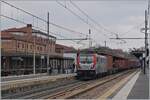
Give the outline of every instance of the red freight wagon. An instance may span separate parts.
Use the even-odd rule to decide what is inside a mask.
[[[131,68],[135,68],[140,66],[140,62],[138,60],[134,59],[130,59],[129,62],[129,67]]]
[[[127,67],[126,63],[127,65],[126,60],[127,59],[119,58],[114,61],[115,65],[118,69],[118,70],[122,70],[127,69]]]
[[[131,63],[129,59],[126,59],[125,62],[125,66],[124,67],[125,69],[129,69],[130,67],[130,63]]]
[[[113,57],[111,55],[107,55],[107,68],[108,72],[112,72],[113,70]]]

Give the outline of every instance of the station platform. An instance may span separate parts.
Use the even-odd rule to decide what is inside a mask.
[[[150,74],[146,73],[148,74],[143,74],[143,72],[141,72],[133,87],[130,92],[127,98],[128,99],[150,99],[149,94],[149,79],[148,75]]]
[[[20,80],[24,79],[35,78],[44,76],[48,76],[48,74],[46,73],[42,73],[38,74],[35,74],[23,75],[9,76],[5,76],[1,77],[1,80],[2,82],[7,81]]]
[[[101,99],[110,99],[119,100],[134,99],[150,99],[149,92],[149,69],[146,70],[146,74],[145,75],[141,69],[138,70],[138,71],[132,74],[124,79],[123,79],[119,82],[113,86],[112,87],[111,89],[110,89],[99,98]]]
[[[74,78],[75,75],[76,77],[76,73],[72,73],[70,74],[66,74],[50,75],[44,74],[40,76],[41,75],[37,75],[21,76],[11,77],[7,77],[7,79],[4,79],[4,77],[2,82],[1,80],[1,90],[3,91],[10,90],[14,90],[16,88],[18,89],[19,88],[31,86],[36,85],[45,84],[57,81],[59,80],[70,79]]]
[[[114,95],[113,99],[149,99],[149,75],[148,70],[146,74],[143,73],[143,71],[140,71],[132,77],[118,92],[116,95]]]

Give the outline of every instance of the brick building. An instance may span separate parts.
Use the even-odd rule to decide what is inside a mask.
[[[47,34],[38,30],[33,29],[31,24],[28,24],[27,26],[19,28],[12,28],[4,30],[1,33],[1,72],[2,76],[5,75],[11,75],[18,74],[16,75],[25,74],[29,74],[33,73],[33,68],[34,56],[35,58],[35,72],[38,73],[47,72],[47,56],[49,53],[49,62],[52,67],[57,68],[59,66],[63,67],[63,66],[58,64],[64,60],[63,55],[63,48],[56,46],[56,37]],[[66,60],[71,60],[67,58]]]

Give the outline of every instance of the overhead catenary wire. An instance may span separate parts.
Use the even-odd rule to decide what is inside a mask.
[[[88,22],[81,17],[73,11],[70,9],[65,5],[64,5],[57,0],[56,1],[57,3],[66,9],[74,15],[84,22],[84,23],[88,24]]]
[[[123,41],[123,43],[124,43],[128,42],[125,40],[132,39],[143,39],[141,38],[120,38],[119,35],[124,35],[132,31],[132,30],[137,28],[141,26],[141,24],[142,26],[144,22],[143,22],[139,24],[134,26],[127,31],[123,33],[119,34],[116,34],[116,38],[108,38],[110,39],[114,39]]]
[[[79,7],[74,3],[73,4],[72,0],[70,0],[71,4],[75,7],[89,19],[100,27],[102,27],[104,30],[109,31],[101,26],[103,25],[101,25],[94,20],[87,14]],[[142,25],[144,23],[141,24],[137,26],[132,27],[131,29],[121,34],[122,35],[128,33],[134,29]],[[126,42],[126,41],[122,39],[130,39],[128,38],[119,38],[119,40],[122,40],[125,44]],[[148,14],[149,12],[149,7],[150,3],[149,2],[148,4]],[[117,37],[118,35],[118,34],[111,32],[109,32],[116,35]],[[143,39],[141,38],[129,38],[132,39]],[[150,2],[150,0],[148,1]]]
[[[110,31],[104,27],[92,18],[79,7],[73,2],[71,1],[73,0],[70,0],[71,4],[75,7],[82,13],[90,20],[94,23],[100,28],[112,35],[118,36],[116,35],[118,35],[117,32],[115,33],[111,31]],[[121,39],[118,39],[124,42],[125,44],[126,42],[126,41]]]
[[[44,19],[32,14],[32,13],[26,11],[11,4],[2,0],[0,0],[2,2],[16,9],[17,11],[20,10],[20,11],[32,16],[32,17],[40,20],[47,23],[48,22]],[[61,26],[51,22],[48,23],[50,24],[57,27],[70,32],[74,33],[78,33],[82,35],[86,36],[84,33],[78,32],[68,28]],[[3,16],[4,17],[12,20],[23,24],[27,24],[29,23],[25,23],[25,22],[18,19],[15,19],[15,18],[3,15],[0,15],[1,16]],[[66,37],[59,34],[57,34],[53,32],[50,31],[50,33],[56,35],[54,36],[58,36],[62,38],[62,39],[66,39]],[[32,25],[33,27],[41,30],[45,32],[47,32],[47,30],[41,28],[36,26]],[[69,40],[73,42],[74,42],[78,44],[78,42],[73,40]],[[81,43],[79,44],[86,45],[85,43]],[[24,21],[24,18],[23,19]]]
[[[94,26],[91,24],[87,22],[89,21],[87,21],[73,11],[66,6],[61,3],[57,0],[55,1],[61,6],[66,9],[75,16],[86,24],[90,26],[100,33],[104,35],[104,36],[108,38],[106,34],[104,34],[98,29]]]
[[[144,24],[144,22],[141,23],[132,27],[127,31],[123,33],[122,33],[118,35],[123,35],[128,33],[132,31],[133,29],[137,29],[138,28]]]
[[[76,8],[82,13],[89,19],[94,23],[105,31],[111,34],[115,34],[115,33],[110,31],[104,27],[92,18],[86,13],[78,6],[73,2],[71,1],[73,0],[70,0],[71,4]]]
[[[19,23],[27,25],[28,23],[25,22],[11,17],[1,14],[0,15],[0,16],[14,21]],[[60,39],[66,39],[66,37],[59,34],[57,34],[53,32],[49,31],[50,33],[56,35],[54,36],[58,36],[62,38]],[[32,25],[33,27],[40,30],[44,32],[47,32],[47,30],[45,30],[39,27]],[[73,40],[69,40],[73,42],[74,42],[78,44],[79,43]],[[85,45],[87,44],[81,43],[79,44]]]
[[[28,13],[29,15],[32,15],[34,17],[41,20],[41,21],[48,22],[45,20],[44,19],[32,14],[32,13],[30,13],[22,9],[18,8],[18,7],[14,6],[9,3],[8,3],[2,0],[0,0],[0,1],[4,2],[10,5],[11,7],[15,7],[16,9],[20,10],[26,13]],[[59,25],[57,26],[57,24],[54,23],[52,23],[52,25],[56,26],[56,27],[66,30],[66,27],[64,27]],[[69,31],[73,33],[79,33],[79,34],[83,34],[84,36],[85,34],[81,33],[81,32],[77,32],[77,31],[72,30],[68,28],[67,29],[69,29],[69,30],[66,31]],[[96,29],[98,32],[101,32],[98,29]],[[85,22],[89,23],[86,20]],[[88,16],[90,18],[90,16]],[[98,25],[99,23],[97,23]],[[94,21],[93,21],[94,22]],[[96,21],[95,21],[96,22]],[[51,23],[50,24],[51,24]],[[108,32],[109,33],[109,32]],[[115,33],[114,33],[115,34]]]
[[[64,5],[57,0],[55,1],[61,6],[66,9],[71,13],[82,21],[86,24],[87,24],[93,28],[99,33],[103,34],[105,37],[109,39],[107,35],[102,33],[102,31],[101,31],[94,26],[89,23],[87,22],[89,21],[87,21],[81,17],[73,11],[70,9],[65,5]],[[97,45],[98,43],[94,41]],[[92,41],[94,40],[93,38]]]
[[[5,1],[1,0],[0,1],[16,9],[18,10],[16,11],[20,11],[32,16],[35,18],[36,18],[42,21],[47,23],[47,21],[46,20],[35,15],[29,12],[15,6]],[[66,30],[73,33],[78,33],[83,35],[87,35],[80,32],[78,32],[74,30],[61,26],[51,22],[48,23],[56,27],[61,28],[61,29]],[[91,25],[90,26],[94,28],[96,28]],[[99,33],[100,31],[96,29]],[[85,22],[86,24],[86,21]],[[44,29],[44,31],[45,31],[45,30]]]
[[[35,15],[29,12],[15,6],[5,1],[1,0],[0,1],[14,8],[23,12],[36,18],[46,23],[47,23],[47,20],[46,20]],[[65,27],[51,22],[48,23],[54,26],[62,29],[73,33],[79,33],[77,34],[87,35],[81,32],[76,31]]]
[[[16,22],[20,22],[19,23],[27,25],[28,23],[25,22],[11,17],[3,15],[4,14],[0,14],[0,16],[4,17],[8,19],[10,19]],[[47,31],[39,27],[32,25],[33,27],[45,32]],[[56,33],[50,31],[50,33],[51,33],[58,36],[58,34],[54,34]]]
[[[89,22],[85,20],[73,11],[70,9],[65,5],[64,5],[57,0],[56,1],[58,4],[66,9],[78,18],[82,21],[87,24],[93,28],[98,32],[102,34],[107,38],[109,39],[107,35],[102,33],[101,31],[94,26],[89,23],[87,23]],[[87,15],[85,12],[82,11],[82,14],[83,12],[85,16],[87,16],[89,17],[88,18],[98,25],[98,26],[102,28],[102,26],[94,20]],[[111,34],[118,35],[116,33],[108,31],[107,29],[103,28],[106,32],[106,29],[108,33],[109,32]],[[126,42],[125,40],[118,39],[121,41],[123,41],[123,43],[127,43]],[[77,9],[80,10],[81,10],[81,9],[75,5],[73,6],[76,6]]]
[[[109,32],[107,33],[113,34],[117,36],[118,36],[118,34],[115,33],[110,31],[104,27],[92,18],[86,13],[77,5],[73,2],[71,1],[73,0],[70,0],[71,4],[76,8],[90,20],[101,28],[105,30],[103,31]],[[119,34],[120,35],[122,35],[128,33],[134,29],[142,25],[144,22],[140,23],[140,24],[133,27],[127,31],[123,33]],[[123,38],[118,39],[122,41],[125,43],[126,43],[125,39],[124,41]],[[148,4],[148,6],[149,6],[149,5]],[[150,0],[149,0],[149,1],[150,1]]]
[[[120,37],[122,38],[118,38],[118,39],[133,39],[131,40],[136,39],[145,39],[145,38],[137,37],[131,38],[133,37],[124,37],[126,38]],[[110,38],[111,39],[117,39],[117,38]],[[150,39],[150,38],[146,38],[148,39]]]

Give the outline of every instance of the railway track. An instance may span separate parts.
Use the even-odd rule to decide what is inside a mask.
[[[100,86],[104,85],[106,83],[116,79],[123,76],[127,74],[133,73],[136,70],[129,70],[124,72],[111,75],[95,80],[85,81],[77,81],[76,79],[76,81],[60,85],[52,88],[46,87],[39,89],[36,90],[32,92],[33,91],[31,91],[27,93],[17,94],[19,95],[15,98],[18,99],[67,99],[77,97],[75,96],[80,95],[97,87]],[[10,97],[4,97],[8,99]]]
[[[133,69],[132,71],[128,71],[121,73],[113,75],[111,75],[102,79],[93,81],[92,82],[88,82],[84,84],[80,84],[76,86],[68,88],[62,91],[60,91],[56,93],[51,94],[40,98],[41,99],[70,99],[76,97],[76,96],[91,90],[99,86],[101,86],[108,82],[109,82],[125,75],[125,74],[129,74],[133,72]]]
[[[117,90],[118,92],[120,88],[125,84],[126,84],[127,81],[125,80],[128,80],[132,78],[137,72],[131,73],[132,72],[128,73],[127,73],[120,76],[109,81],[109,80],[103,84],[97,85],[98,86],[93,85],[93,87],[91,86],[92,87],[88,89],[88,88],[82,91],[82,90],[77,93],[76,93],[71,96],[72,95],[68,96],[69,99],[73,98],[74,99],[78,98],[76,99],[98,99],[96,98],[101,99],[106,99],[106,97],[113,96],[113,94],[117,93]],[[113,92],[111,91],[113,90],[115,86],[117,86],[116,90]],[[123,84],[120,85],[121,81]]]
[[[42,93],[42,91],[54,90],[55,89],[62,87],[66,85],[78,83],[80,83],[80,81],[72,79],[73,80],[69,80],[61,81],[61,84],[60,82],[54,83],[47,85],[46,85],[43,87],[39,87],[29,90],[31,91],[19,92],[14,94],[2,95],[2,99],[15,99],[22,98],[26,98],[32,96],[30,97],[35,97],[32,95],[35,95],[37,93]]]

